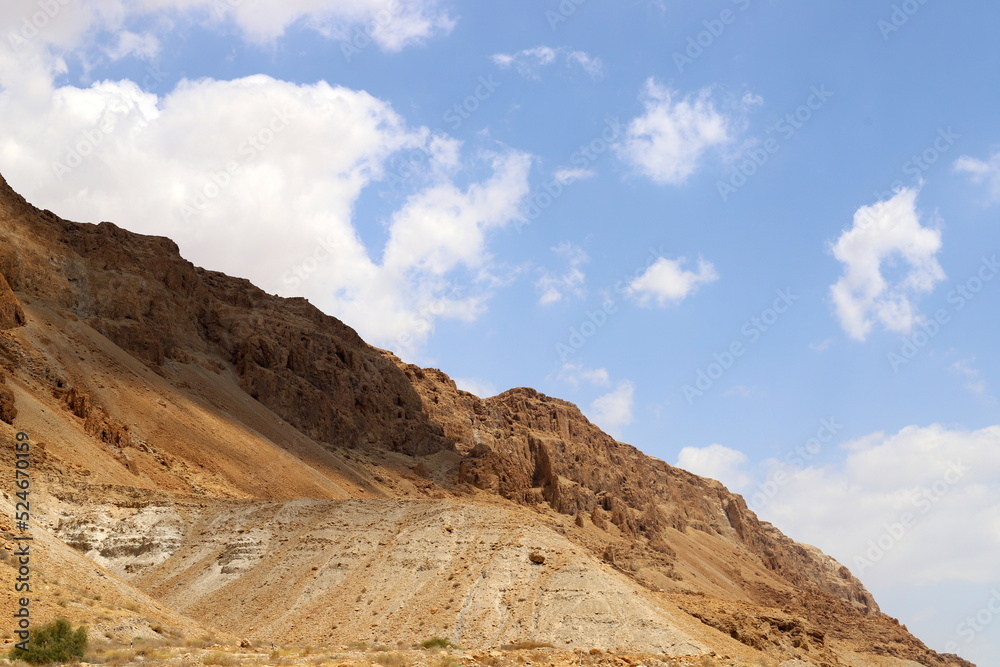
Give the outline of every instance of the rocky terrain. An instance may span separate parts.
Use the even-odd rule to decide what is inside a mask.
[[[77,224],[31,206],[0,181],[0,466],[13,470],[15,433],[31,435],[36,623],[58,615],[92,626],[92,635],[110,643],[140,640],[162,647],[204,636],[228,645],[412,646],[437,636],[463,649],[453,656],[359,654],[329,658],[335,664],[621,664],[952,665],[971,663],[933,652],[888,616],[846,567],[761,521],[721,484],[670,466],[602,433],[572,404],[521,387],[484,400],[461,390],[440,370],[418,368],[365,343],[352,329],[302,300],[274,297],[241,280],[192,266],[169,239],[135,235],[111,223]],[[0,605],[13,607],[13,485],[3,489]],[[515,646],[533,646],[543,654],[527,659]]]

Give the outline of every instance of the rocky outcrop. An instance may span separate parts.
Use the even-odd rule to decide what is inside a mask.
[[[24,325],[26,321],[24,312],[21,304],[9,285],[4,275],[0,272],[0,330],[4,330],[16,328]]]
[[[18,413],[15,404],[15,399],[14,395],[6,386],[6,380],[4,371],[0,367],[0,421],[12,425]]]

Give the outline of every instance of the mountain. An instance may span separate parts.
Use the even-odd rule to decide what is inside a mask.
[[[15,434],[31,436],[33,541],[37,566],[33,603],[36,622],[61,614],[111,640],[203,634],[274,642],[417,642],[437,635],[464,646],[485,648],[520,642],[748,660],[799,660],[811,665],[971,665],[957,657],[934,653],[888,616],[848,569],[813,547],[796,543],[749,510],[743,499],[720,484],[668,465],[602,433],[573,404],[521,387],[484,400],[462,390],[440,370],[419,368],[364,342],[350,327],[302,300],[271,296],[246,281],[193,266],[170,239],[133,234],[109,222],[82,225],[32,207],[0,178],[0,431],[3,465],[13,468]],[[12,582],[15,524],[3,523],[1,571]],[[7,487],[1,504],[12,518],[16,499]],[[4,586],[0,599],[13,607],[13,586]]]

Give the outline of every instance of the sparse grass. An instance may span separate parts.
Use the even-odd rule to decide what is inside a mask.
[[[411,663],[405,656],[398,653],[384,653],[374,658],[374,662],[385,667],[405,667]]]
[[[444,638],[438,637],[433,637],[421,643],[421,645],[424,649],[441,648],[456,648],[451,642]]]
[[[91,657],[90,661],[115,667],[119,667],[136,659],[137,651],[130,649],[113,649],[103,651]]]
[[[137,657],[141,657],[159,660],[165,660],[174,656],[174,652],[163,646],[156,645],[152,646],[147,645],[134,650]]]
[[[186,638],[182,641],[184,646],[190,648],[205,648],[217,644],[217,639],[213,636],[202,636],[204,637],[190,638]]]
[[[213,651],[202,656],[201,661],[203,665],[215,665],[221,667],[234,667],[240,664],[239,659],[232,655],[221,651]]]
[[[451,655],[442,655],[437,659],[436,667],[461,667],[462,663]]]

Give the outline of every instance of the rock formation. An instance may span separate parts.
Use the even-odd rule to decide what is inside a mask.
[[[63,596],[89,600],[133,589],[140,600],[127,624],[75,615],[111,636],[169,624],[179,632],[199,627],[257,640],[291,636],[304,641],[369,641],[394,633],[401,642],[438,635],[482,647],[530,639],[566,646],[624,646],[653,651],[806,660],[810,664],[969,665],[930,650],[887,615],[846,567],[759,520],[740,498],[716,482],[679,470],[601,432],[572,404],[521,387],[484,400],[462,391],[440,370],[418,368],[367,344],[350,327],[300,299],[279,299],[242,280],[194,267],[169,239],[137,235],[110,223],[77,224],[31,206],[0,180],[0,437],[11,441],[16,428],[31,433],[39,479],[38,521],[61,569],[45,581]],[[41,615],[57,611],[43,600]]]

